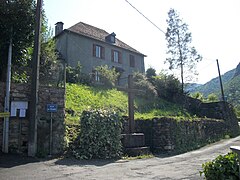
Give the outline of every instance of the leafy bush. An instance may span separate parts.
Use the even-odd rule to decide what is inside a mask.
[[[204,99],[204,97],[202,93],[198,92],[197,92],[193,94],[192,93],[191,97],[197,99],[201,100],[202,102]]]
[[[156,70],[153,68],[151,67],[147,69],[146,72],[146,76],[149,82],[150,81],[152,84],[154,82],[154,78],[156,75]]]
[[[117,80],[118,76],[119,78],[119,74],[120,73],[116,72],[115,68],[110,69],[107,65],[103,66],[98,66],[94,69],[98,72],[99,72],[100,76],[100,80],[104,85],[108,87],[112,87],[116,85],[115,84]]]
[[[120,116],[113,111],[101,110],[92,110],[90,111],[84,111],[81,118],[80,126],[81,130],[79,136],[79,138],[75,144],[73,148],[73,153],[76,158],[81,159],[104,158],[104,159],[120,157],[122,155],[121,134],[122,125]]]
[[[213,161],[207,162],[206,163],[202,165],[203,169],[203,171],[200,171],[201,176],[204,173],[206,179],[209,180],[236,180],[238,179],[239,169],[239,163],[237,154],[232,152],[225,155],[224,156],[220,155],[215,159]]]
[[[154,80],[154,85],[157,91],[159,97],[164,99],[169,100],[171,101],[176,95],[181,93],[181,85],[178,79],[172,75],[164,74],[165,73],[160,73],[160,75],[156,76]]]
[[[215,102],[219,101],[218,98],[218,96],[216,94],[212,93],[208,95],[207,100],[209,102]]]
[[[144,93],[138,93],[138,95],[140,95],[146,98],[152,98],[157,96],[157,93],[154,86],[153,85],[147,78],[144,74],[136,72],[135,74],[134,72],[133,78],[134,84],[134,88],[141,90],[143,90]]]
[[[76,84],[74,83],[89,85],[91,84],[91,79],[90,75],[89,75],[82,73],[82,67],[80,63],[79,61],[76,67],[67,66],[66,71],[66,82],[71,83],[73,83]]]

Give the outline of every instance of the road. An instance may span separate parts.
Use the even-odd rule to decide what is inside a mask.
[[[168,179],[188,179],[192,180],[204,178],[199,175],[202,163],[209,161],[221,154],[225,154],[230,151],[229,147],[235,145],[240,145],[240,135],[238,137],[221,141],[204,147],[200,149],[179,155],[168,157],[156,157],[148,159],[132,160],[120,160],[116,161],[104,160],[79,161],[74,159],[68,158],[62,159],[40,160],[30,158],[11,155],[0,155],[0,180],[15,180],[46,179],[50,180],[54,179],[67,180],[83,179],[90,180],[98,179],[105,180],[109,180],[113,179],[116,180],[135,179],[139,180],[150,179],[156,180],[161,179],[161,180]]]

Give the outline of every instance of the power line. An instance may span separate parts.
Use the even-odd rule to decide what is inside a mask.
[[[159,27],[147,17],[139,10],[134,6],[127,0],[124,1],[126,2],[133,8],[141,15],[148,21],[153,25],[165,35],[166,33]]]

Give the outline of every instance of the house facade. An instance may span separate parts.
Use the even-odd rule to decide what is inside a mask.
[[[116,38],[115,32],[110,34],[103,30],[93,26],[80,22],[67,29],[63,29],[63,22],[57,22],[55,28],[56,48],[61,55],[65,60],[69,66],[76,67],[79,61],[82,67],[82,72],[86,74],[94,74],[96,82],[97,81],[101,80],[98,78],[99,74],[95,70],[96,66],[106,65],[110,68],[115,68],[120,74],[119,81],[119,85],[126,83],[120,80],[135,72],[145,73],[144,59],[145,55],[136,50],[123,42]]]

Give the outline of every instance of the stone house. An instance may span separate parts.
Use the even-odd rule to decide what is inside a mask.
[[[125,84],[124,78],[126,82],[126,77],[134,72],[138,72],[145,73],[144,59],[145,55],[136,50],[120,40],[116,38],[116,34],[114,32],[110,34],[104,30],[98,28],[84,23],[80,22],[67,29],[63,29],[63,22],[57,22],[55,28],[56,48],[57,50],[65,60],[69,66],[76,67],[79,61],[82,66],[82,72],[93,76],[95,81],[100,81],[99,77],[99,73],[95,71],[95,67],[103,65],[107,65],[111,68],[115,68],[115,70],[121,74],[118,80],[119,85]]]

